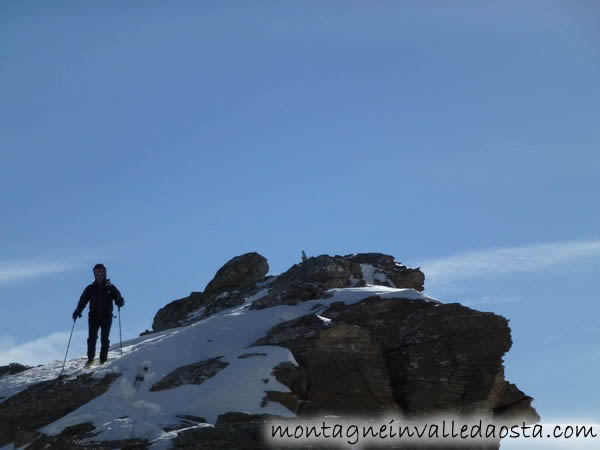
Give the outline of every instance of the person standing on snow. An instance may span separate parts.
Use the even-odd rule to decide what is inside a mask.
[[[102,264],[96,264],[93,268],[95,281],[84,289],[77,306],[72,315],[73,321],[82,316],[82,312],[89,301],[90,305],[88,319],[89,329],[89,333],[87,342],[88,346],[88,360],[87,365],[91,365],[94,360],[96,351],[96,344],[98,336],[98,330],[101,329],[101,339],[100,362],[102,364],[106,362],[108,354],[109,344],[109,338],[113,315],[113,300],[119,309],[124,306],[125,302],[118,288],[109,281],[106,277],[106,267]]]

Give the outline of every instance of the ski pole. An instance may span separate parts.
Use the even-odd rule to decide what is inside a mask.
[[[119,326],[120,344],[120,354],[122,358],[122,343],[121,326],[120,311],[120,307],[118,308]]]
[[[74,328],[76,320],[77,319],[74,319],[72,328],[69,339],[67,348],[60,375],[59,374],[59,379],[61,375],[62,376],[64,369],[70,344]]]

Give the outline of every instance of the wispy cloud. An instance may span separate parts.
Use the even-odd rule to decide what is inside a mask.
[[[0,366],[15,362],[27,365],[34,365],[50,363],[56,360],[63,360],[66,352],[70,333],[70,332],[57,332],[44,337],[20,344],[16,344],[15,340],[7,336],[0,336]],[[85,353],[85,343],[87,336],[87,332],[75,330],[69,351],[69,359],[79,356]]]
[[[499,275],[518,272],[528,272],[537,271],[561,264],[573,263],[586,258],[600,256],[600,240],[589,240],[538,244],[520,247],[496,248],[473,252],[469,252],[421,262],[419,265],[425,273],[428,280],[438,283],[487,276]]]
[[[94,251],[88,249],[84,251],[61,252],[60,254],[38,256],[34,257],[0,261],[0,284],[31,279],[70,271],[80,269],[83,264],[88,265],[100,255],[106,258],[116,253],[113,249],[101,249]]]
[[[18,280],[27,279],[69,271],[77,267],[77,265],[72,262],[50,261],[30,260],[32,261],[6,262],[0,262],[0,283],[4,283]]]

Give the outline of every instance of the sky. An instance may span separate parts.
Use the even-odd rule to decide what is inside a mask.
[[[121,313],[123,340],[150,328],[155,311],[171,301],[201,290],[226,261],[245,252],[257,251],[269,259],[270,274],[279,274],[300,260],[302,249],[309,255],[383,252],[426,273],[426,293],[438,299],[504,315],[510,320],[514,345],[505,358],[507,378],[532,397],[542,418],[600,420],[600,411],[591,399],[600,397],[597,376],[600,371],[600,278],[599,153],[600,5],[593,1],[443,1],[215,2],[106,1],[101,4],[7,0],[0,5],[0,197],[2,250],[0,254],[0,365],[16,361],[33,365],[63,359],[73,322],[70,316],[84,287],[93,280],[91,266],[101,261],[127,301]],[[69,355],[83,355],[87,328],[84,320],[76,321]],[[111,342],[118,342],[118,321],[114,320]]]

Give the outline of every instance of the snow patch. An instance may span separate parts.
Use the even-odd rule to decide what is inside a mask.
[[[318,315],[315,316],[322,321],[326,326],[331,326],[333,323],[331,319]]]

